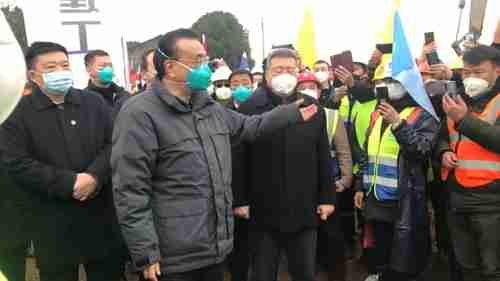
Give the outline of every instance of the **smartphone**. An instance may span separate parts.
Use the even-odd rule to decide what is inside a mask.
[[[330,57],[332,68],[333,69],[339,68],[341,66],[345,68],[352,73],[354,70],[352,55],[351,51],[346,51],[341,53]]]
[[[434,32],[427,32],[424,34],[425,40],[425,45],[427,45],[435,41]]]
[[[376,87],[376,91],[377,99],[379,104],[387,102],[388,98],[389,98],[388,89],[386,86],[378,86],[380,87]]]
[[[455,81],[447,81],[446,84],[446,91],[447,93],[450,97],[455,98],[458,94],[457,86]]]
[[[435,51],[429,52],[431,53],[426,54],[427,61],[429,65],[433,65],[441,63],[440,59],[439,58],[438,53]]]
[[[376,44],[376,49],[380,51],[383,54],[390,54],[392,53],[392,49],[393,45],[390,43],[388,44]]]
[[[330,57],[331,65],[332,69],[335,69],[342,65],[342,58],[341,54],[337,54]]]
[[[349,49],[348,51],[345,51],[341,54],[342,66],[351,72],[351,73],[354,72],[354,67],[352,53]]]

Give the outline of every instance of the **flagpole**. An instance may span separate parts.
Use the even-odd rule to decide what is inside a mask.
[[[265,41],[264,24],[264,19],[265,18],[261,17],[261,27],[262,43],[262,59],[265,59],[266,58],[265,53]]]

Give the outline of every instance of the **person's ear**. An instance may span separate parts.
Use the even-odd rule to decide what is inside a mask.
[[[173,63],[173,61],[166,60],[163,62],[163,66],[165,70],[165,76],[172,78],[176,78],[177,75],[176,74],[174,70],[175,68],[175,63]]]
[[[27,73],[27,77],[29,81],[31,81],[36,84],[40,87],[43,85],[43,77],[34,70],[28,70]]]
[[[28,70],[26,73],[27,80],[31,80],[30,81],[34,79],[35,73],[35,71],[33,70]]]

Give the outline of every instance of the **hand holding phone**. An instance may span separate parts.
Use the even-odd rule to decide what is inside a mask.
[[[386,103],[389,98],[388,89],[386,86],[380,86],[376,87],[376,93],[378,102],[379,103],[377,104]]]
[[[456,98],[458,94],[457,86],[455,81],[447,81],[446,84],[446,91],[449,96],[453,98]]]
[[[433,50],[435,51],[429,52],[431,53],[426,54],[426,58],[429,65],[431,65],[440,64],[441,62],[438,55],[437,51]]]
[[[330,57],[332,68],[333,69],[339,68],[341,66],[343,67],[352,73],[354,70],[352,55],[351,51],[345,51],[341,53],[334,55]]]

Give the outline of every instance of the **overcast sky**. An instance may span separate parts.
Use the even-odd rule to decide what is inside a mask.
[[[128,22],[125,26],[129,27],[125,34],[128,39],[142,41],[175,28],[189,26],[203,14],[212,11],[221,10],[233,13],[250,32],[250,39],[253,56],[259,60],[262,58],[262,47],[260,21],[264,19],[265,42],[266,51],[274,44],[295,43],[305,7],[311,7],[315,21],[317,51],[320,58],[327,58],[334,53],[347,49],[352,49],[355,59],[367,61],[377,40],[377,34],[384,30],[387,16],[391,9],[392,0],[323,0],[301,1],[279,0],[230,1],[226,0],[202,1],[194,1],[190,0],[178,1],[140,0],[142,1],[119,1],[128,3],[122,6]],[[455,37],[459,11],[457,0],[401,0],[401,11],[406,33],[414,49],[414,55],[420,52],[420,47],[423,43],[423,32],[435,31],[443,58],[448,61],[454,60],[454,53],[449,46]],[[495,26],[500,16],[500,0],[489,0],[482,39],[489,43],[493,35]],[[464,12],[462,35],[468,29],[470,0],[467,0],[467,6]],[[139,23],[133,23],[136,19]]]
[[[114,30],[121,33],[129,41],[143,41],[176,28],[189,27],[202,15],[212,11],[221,10],[233,13],[250,33],[250,39],[253,56],[258,61],[262,60],[261,19],[264,18],[265,44],[265,52],[269,50],[272,44],[296,43],[299,27],[301,23],[305,7],[310,7],[315,18],[316,44],[319,58],[327,59],[330,55],[346,49],[351,49],[356,60],[367,61],[377,41],[377,34],[383,31],[393,0],[320,0],[302,1],[280,0],[256,0],[252,1],[220,0],[205,1],[185,0],[180,1],[166,0],[95,0],[107,11],[108,19],[115,26]],[[419,55],[423,39],[423,32],[435,31],[441,57],[449,63],[456,59],[450,46],[455,37],[459,11],[457,0],[401,0],[401,13],[404,26],[415,56]],[[500,15],[500,0],[489,0],[484,27],[482,40],[486,43],[491,43],[493,32]],[[468,30],[470,0],[467,0],[467,5],[464,12],[462,35]],[[24,5],[37,0],[9,0]]]

